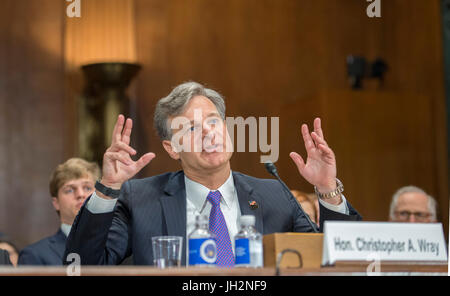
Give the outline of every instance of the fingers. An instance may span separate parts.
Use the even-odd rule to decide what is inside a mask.
[[[116,143],[121,141],[128,145],[130,143],[130,139],[132,128],[132,120],[129,118],[125,120],[125,117],[121,114],[120,113],[117,120],[113,130],[112,141],[112,145]]]
[[[327,146],[322,144],[319,144],[318,147],[324,154],[326,156],[332,158],[334,154],[332,150]]]
[[[155,158],[156,156],[155,154],[150,152],[145,154],[137,161],[136,160],[136,165],[137,171],[139,171],[148,164],[151,160]]]
[[[303,124],[301,128],[303,138],[306,150],[308,151],[316,147],[313,141],[309,132],[308,126],[305,124]]]
[[[105,153],[104,157],[113,161],[118,161],[128,166],[133,164],[133,162],[129,156],[129,155],[118,152],[110,152],[110,151]]]
[[[328,155],[333,155],[333,153],[324,139],[319,136],[316,132],[312,132],[311,135],[319,150]]]
[[[323,132],[321,126],[321,119],[319,118],[315,118],[314,123],[314,130],[320,138],[324,139]]]
[[[316,147],[318,147],[318,145],[323,144],[323,145],[328,146],[328,145],[325,140],[321,137],[315,132],[312,132],[311,135],[313,139],[315,144],[316,144]]]
[[[299,154],[295,152],[291,152],[289,155],[296,165],[300,173],[302,173],[305,167],[305,163],[303,159]]]
[[[153,153],[147,153],[140,158],[140,159],[135,162],[129,157],[129,155],[119,152],[112,152],[110,151],[105,153],[105,157],[109,159],[114,161],[118,161],[127,166],[131,166],[131,165],[135,164],[136,168],[136,173],[138,172],[150,162],[156,155]]]
[[[121,138],[121,134],[123,127],[125,119],[125,117],[121,114],[119,115],[113,130],[112,137],[112,145],[115,143],[120,141],[122,137]]]
[[[323,132],[323,131],[321,127],[321,119],[319,118],[315,118],[314,123],[314,131],[310,134],[309,135],[309,130],[307,125],[305,124],[302,125],[302,133],[305,144],[305,148],[308,150],[314,148],[318,148],[318,145],[321,144],[328,146],[328,145],[324,139]]]
[[[107,151],[112,152],[119,152],[123,151],[131,155],[135,155],[137,153],[135,149],[134,149],[128,145],[120,141],[112,145]]]
[[[129,118],[128,118],[125,123],[125,126],[123,130],[121,139],[125,144],[129,145],[130,141],[130,139],[132,128],[132,120]]]

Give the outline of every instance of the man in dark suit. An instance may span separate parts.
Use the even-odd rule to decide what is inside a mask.
[[[51,175],[49,187],[53,206],[57,212],[61,225],[56,233],[24,248],[20,253],[18,263],[20,265],[62,265],[62,260],[65,248],[66,239],[70,231],[71,226],[79,210],[86,199],[94,190],[94,184],[96,180],[100,178],[100,169],[96,163],[88,162],[83,159],[77,158],[71,158],[64,163],[59,165]]]
[[[164,174],[140,180],[129,180],[155,157],[155,153],[146,153],[136,161],[130,158],[137,153],[129,144],[133,122],[120,114],[113,131],[112,144],[104,153],[102,179],[95,184],[96,190],[81,209],[74,223],[66,245],[65,259],[71,253],[79,254],[82,264],[118,264],[128,255],[133,254],[135,264],[146,265],[153,264],[151,237],[162,235],[176,235],[184,237],[184,242],[193,228],[194,217],[199,214],[207,214],[210,218],[210,226],[220,220],[225,230],[218,242],[218,258],[224,258],[218,266],[233,266],[234,247],[231,241],[238,230],[238,222],[241,215],[254,215],[256,219],[256,229],[263,234],[278,232],[316,232],[314,224],[310,222],[293,197],[275,180],[260,179],[231,171],[230,160],[233,150],[225,121],[225,104],[220,94],[197,83],[191,82],[177,86],[169,95],[158,102],[154,117],[154,122],[163,146],[171,158],[180,161],[182,171]],[[336,163],[334,154],[325,141],[319,119],[314,120],[314,131],[310,134],[307,125],[302,125],[302,133],[308,155],[306,163],[295,151],[290,154],[301,175],[314,186],[320,198],[320,225],[326,220],[357,220],[362,219],[341,194],[344,186],[336,178]],[[186,243],[183,243],[182,262],[186,264]],[[222,219],[213,220],[221,214]]]
[[[66,240],[66,236],[60,228],[56,234],[41,240],[28,246],[21,251],[19,255],[18,265],[61,265],[61,260],[63,256],[65,247]]]
[[[9,254],[6,250],[0,249],[0,265],[11,265],[12,267],[12,264],[10,260]]]

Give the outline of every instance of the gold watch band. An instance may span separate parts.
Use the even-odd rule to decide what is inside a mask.
[[[314,186],[314,189],[316,194],[319,198],[326,199],[330,199],[340,195],[344,190],[344,187],[342,183],[339,179],[336,178],[336,180],[337,188],[334,190],[330,192],[326,193],[321,193],[318,191],[316,186]]]

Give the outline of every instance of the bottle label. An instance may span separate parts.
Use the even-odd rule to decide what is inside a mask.
[[[235,242],[236,262],[235,261],[236,265],[241,264],[250,264],[250,254],[249,243],[249,239],[243,238],[241,239],[236,239]]]
[[[208,264],[215,264],[217,255],[216,243],[214,239],[208,238],[191,239],[189,241],[189,265]]]

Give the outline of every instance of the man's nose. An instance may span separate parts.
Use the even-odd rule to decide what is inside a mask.
[[[204,135],[208,134],[212,129],[211,125],[205,120],[202,125],[202,131]]]
[[[213,131],[214,131],[213,127],[209,124],[205,122],[204,124],[203,122],[202,134],[202,138],[205,138],[207,136],[211,138],[213,138],[215,134]]]
[[[416,223],[417,222],[414,214],[410,214],[412,215],[409,215],[409,219],[408,222],[411,223]]]
[[[84,191],[82,187],[78,187],[80,188],[77,188],[76,193],[76,198],[79,199],[83,199],[87,198],[88,195],[87,192]]]

